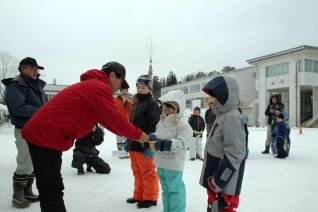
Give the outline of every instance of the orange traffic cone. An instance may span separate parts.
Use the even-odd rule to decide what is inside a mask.
[[[299,128],[299,135],[302,135],[302,125],[300,125]]]

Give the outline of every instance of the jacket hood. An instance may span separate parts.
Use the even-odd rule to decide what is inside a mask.
[[[183,92],[179,90],[173,90],[162,96],[158,99],[163,103],[168,102],[176,102],[178,104],[179,108],[179,114],[177,115],[181,116],[179,117],[184,116],[185,108],[185,101],[186,103],[185,97]]]
[[[7,79],[2,79],[1,81],[3,85],[8,86],[13,79],[14,78],[5,78]]]
[[[29,80],[30,82],[30,79],[22,74],[19,75],[13,78],[8,78],[4,79],[0,82],[6,86],[8,86],[12,83],[17,83],[27,86],[27,82],[26,84],[25,80]],[[33,81],[37,83],[40,87],[44,88],[44,87],[46,84],[46,82],[40,79],[39,78],[40,75],[38,75],[38,77],[35,81],[33,78]]]
[[[91,69],[84,73],[80,76],[80,81],[82,81],[92,79],[97,79],[107,82],[109,82],[109,78],[108,77],[105,73],[106,72],[96,69]]]
[[[224,113],[233,109],[237,109],[239,106],[239,87],[236,80],[234,78],[227,76],[218,76],[209,81],[208,83],[202,90],[209,95],[217,98],[216,108],[216,112],[223,113]]]

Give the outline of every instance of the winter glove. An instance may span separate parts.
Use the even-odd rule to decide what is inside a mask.
[[[157,138],[155,134],[153,133],[151,133],[147,136],[149,136],[149,141],[155,141]]]
[[[171,142],[170,140],[162,139],[157,138],[156,135],[151,133],[151,134],[147,135],[149,136],[149,146],[151,151],[170,151],[171,147]]]
[[[100,145],[104,140],[104,133],[101,128],[97,126],[95,130],[96,131],[92,131],[92,141],[93,145]]]
[[[217,194],[220,192],[221,192],[221,188],[217,186],[212,176],[207,179],[209,188],[210,190]]]
[[[144,153],[147,159],[149,159],[154,156],[155,152],[150,150],[150,148],[146,148],[144,151]]]
[[[126,152],[129,152],[129,140],[128,139],[124,139],[123,143],[124,149]]]
[[[203,131],[198,131],[194,130],[193,133],[193,137],[200,138],[202,138]]]
[[[224,209],[228,207],[224,194],[220,193],[217,194],[212,191],[209,189],[207,189],[208,197],[208,203],[207,212],[220,211],[224,211],[221,209]]]

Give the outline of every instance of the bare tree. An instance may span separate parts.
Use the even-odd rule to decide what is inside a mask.
[[[5,103],[4,100],[5,91],[5,87],[1,82],[3,79],[7,78],[12,77],[16,74],[17,74],[18,59],[7,52],[0,51],[0,100],[1,103]]]

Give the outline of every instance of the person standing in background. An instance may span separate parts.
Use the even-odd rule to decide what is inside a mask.
[[[18,69],[20,74],[14,78],[3,79],[2,82],[6,87],[6,99],[8,110],[10,114],[12,123],[15,127],[14,134],[16,141],[16,146],[18,151],[16,160],[17,162],[17,167],[14,173],[13,180],[13,188],[14,192],[12,200],[12,205],[17,208],[24,208],[29,206],[31,201],[32,202],[38,201],[38,196],[32,192],[32,185],[35,178],[32,161],[27,143],[21,136],[21,130],[24,126],[31,118],[46,102],[47,98],[43,90],[46,83],[43,80],[39,79],[39,70],[43,70],[45,68],[38,65],[36,59],[29,57],[20,60]]]
[[[120,95],[119,95],[115,98],[115,102],[120,111],[123,116],[129,120],[129,117],[130,111],[133,105],[133,101],[131,99],[128,95],[128,93],[129,85],[126,83],[122,85],[120,91]],[[117,147],[118,151],[122,151],[123,149],[123,143],[124,137],[123,137],[116,135]],[[120,155],[119,158],[122,159],[129,158],[128,153],[124,154],[126,155]]]
[[[189,157],[191,161],[194,161],[196,159],[203,160],[202,155],[202,138],[203,132],[205,128],[205,124],[204,120],[200,115],[201,111],[200,107],[195,107],[191,116],[188,121],[193,130],[193,136],[189,146]]]
[[[269,150],[272,143],[272,134],[274,130],[275,126],[275,117],[280,114],[280,112],[279,110],[283,111],[284,109],[284,105],[281,101],[278,95],[274,95],[270,97],[270,102],[266,109],[265,114],[267,117],[267,136],[265,144],[265,150],[261,153],[264,154],[269,154]]]
[[[205,119],[207,134],[207,138],[211,130],[213,125],[216,118],[215,113],[214,115],[214,110],[216,103],[216,102],[215,98],[211,97],[209,100],[209,108],[206,110],[205,115]]]

